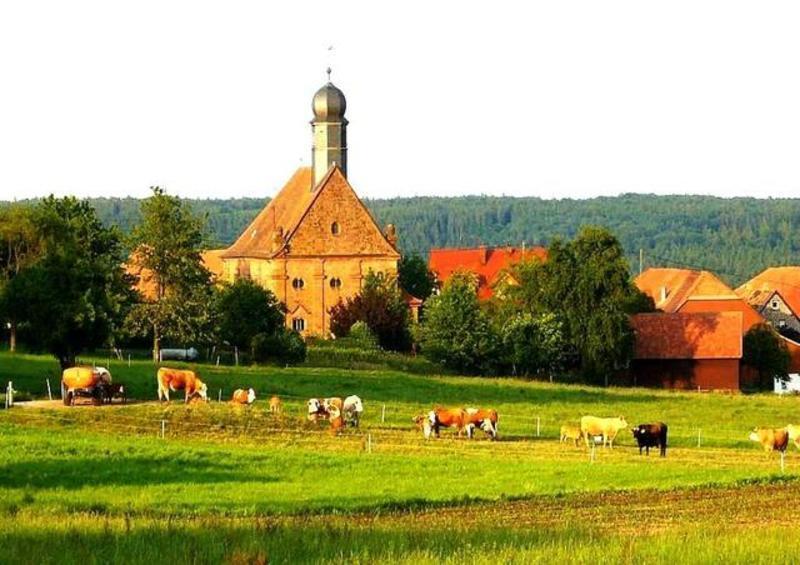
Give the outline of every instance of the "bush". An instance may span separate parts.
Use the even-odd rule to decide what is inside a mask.
[[[262,333],[256,334],[251,341],[251,353],[253,361],[257,363],[271,362],[281,364],[297,364],[305,361],[307,353],[306,345],[302,338],[297,332],[283,328],[272,334]]]
[[[351,327],[348,335],[349,341],[353,346],[368,350],[374,350],[379,349],[378,341],[374,333],[370,329],[364,321],[357,321]]]

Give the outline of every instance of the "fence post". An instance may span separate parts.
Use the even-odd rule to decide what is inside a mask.
[[[590,463],[594,464],[595,460],[595,455],[596,443],[593,437],[592,439],[591,448],[590,459]]]
[[[5,398],[5,409],[8,409],[10,406],[9,402],[10,402],[11,383],[10,380],[7,386]]]
[[[132,367],[131,366],[131,356],[132,355],[128,354],[128,368]]]
[[[384,423],[385,421],[385,414],[386,406],[384,403],[382,406],[381,419],[381,423]]]
[[[50,381],[48,377],[46,380],[48,396],[49,400],[51,401],[53,400],[52,395]]]
[[[371,433],[368,433],[367,450],[367,452],[371,454],[372,448],[372,446]]]
[[[165,437],[165,424],[166,424],[165,420],[162,419],[161,422],[161,439],[164,439]]]
[[[218,395],[218,402],[221,402],[222,400],[222,390],[220,387]]]
[[[781,472],[783,473],[785,469],[785,451],[781,451],[780,454],[780,462]]]
[[[701,429],[698,429],[697,440],[697,446],[698,448],[701,447]]]
[[[537,416],[536,431],[536,436],[539,437],[540,437],[540,418],[541,417]]]
[[[220,356],[218,355],[216,359],[216,366],[218,367],[220,363]]]

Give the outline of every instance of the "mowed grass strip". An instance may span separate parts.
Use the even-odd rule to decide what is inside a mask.
[[[0,516],[0,544],[5,558],[14,563],[88,563],[111,562],[142,563],[286,563],[336,561],[352,563],[392,562],[409,563],[451,563],[652,562],[656,563],[785,562],[795,554],[794,525],[799,517],[800,491],[794,484],[776,483],[716,488],[573,495],[566,497],[537,497],[530,500],[459,506],[415,513],[393,512],[345,515],[238,518],[216,516],[159,518],[132,515],[114,516],[98,512],[43,515],[24,505]]]

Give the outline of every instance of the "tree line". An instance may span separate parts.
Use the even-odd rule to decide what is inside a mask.
[[[392,223],[397,226],[401,251],[426,257],[431,248],[440,247],[487,245],[547,245],[556,238],[573,238],[582,225],[603,225],[613,232],[621,243],[628,263],[635,273],[639,267],[639,251],[643,252],[644,266],[682,266],[710,269],[731,285],[739,285],[768,266],[800,263],[800,241],[792,236],[800,227],[800,199],[721,198],[705,196],[665,196],[628,194],[616,197],[604,197],[581,200],[475,196],[443,198],[423,197],[370,200],[365,202],[381,225]],[[208,247],[219,247],[231,244],[268,201],[261,198],[187,200],[188,205],[196,214],[207,218],[205,238]],[[117,227],[126,234],[141,221],[141,200],[102,198],[89,200],[104,225]]]

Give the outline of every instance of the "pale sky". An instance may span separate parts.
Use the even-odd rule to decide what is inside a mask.
[[[310,164],[310,101],[331,63],[334,83],[344,91],[348,101],[349,179],[361,196],[373,197],[480,194],[578,198],[631,192],[800,197],[800,2],[679,1],[413,2],[279,2],[61,1],[11,0],[0,3],[0,200],[50,194],[88,196],[146,196],[155,183],[182,197],[271,197],[301,163]]]

